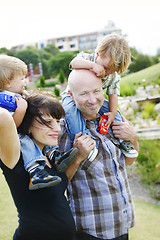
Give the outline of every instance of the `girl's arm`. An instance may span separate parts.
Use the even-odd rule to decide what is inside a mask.
[[[19,127],[23,120],[24,116],[26,112],[27,107],[28,105],[26,100],[20,97],[18,98],[15,97],[17,105],[17,107],[14,114],[13,113],[13,118],[17,128]]]
[[[1,160],[8,168],[13,169],[17,163],[19,159],[20,155],[20,144],[17,132],[16,126],[13,119],[11,115],[6,109],[0,108],[0,158]]]

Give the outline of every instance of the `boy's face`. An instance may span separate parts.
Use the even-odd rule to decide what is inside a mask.
[[[98,62],[96,63],[104,67],[106,75],[109,75],[114,73],[115,71],[111,66],[111,61],[109,56],[100,57],[98,54],[96,62]]]
[[[24,92],[26,84],[25,75],[19,75],[17,76],[8,83],[7,84],[5,88],[5,90],[7,90],[15,93],[22,94]]]

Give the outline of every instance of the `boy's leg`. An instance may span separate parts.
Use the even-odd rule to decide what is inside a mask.
[[[120,139],[119,140],[120,144],[119,147],[124,155],[127,157],[137,157],[138,155],[138,153],[134,148],[133,144],[131,142]],[[99,112],[102,115],[107,112],[109,112],[109,103],[105,98],[102,106]],[[119,110],[117,110],[117,113],[115,117],[114,121],[118,121],[122,122],[122,118],[121,114]]]
[[[57,147],[56,149],[52,150],[49,155],[49,159],[51,163],[51,164],[55,166],[59,172],[64,172],[73,161],[74,161],[78,154],[78,149],[76,148],[71,148],[69,151],[65,152],[59,151]]]
[[[45,164],[46,164],[46,160],[39,148],[29,137],[30,136],[26,136],[22,137],[19,133],[19,137],[21,145],[21,150],[24,163],[25,170],[29,172],[30,176],[30,180],[29,187],[30,190],[35,190],[35,189],[47,187],[52,186],[59,183],[61,180],[62,179],[57,176],[52,176],[48,174],[44,168]]]
[[[75,135],[76,134],[80,132],[82,132],[82,135],[86,134],[88,131],[86,127],[86,125],[84,119],[81,115],[78,109],[77,108],[75,103],[70,96],[66,96],[68,97],[64,97],[62,101],[63,108],[65,109],[65,118],[66,126],[67,130],[72,142],[74,141]]]
[[[73,143],[75,136],[76,133],[82,132],[82,136],[83,135],[88,133],[88,129],[86,128],[86,124],[83,117],[81,115],[78,109],[77,108],[75,103],[70,96],[65,96],[62,101],[63,108],[65,109],[65,118],[66,126],[67,130],[72,142]],[[89,153],[88,158],[89,161],[93,161],[96,156],[98,152],[98,151],[95,147],[92,151],[91,149],[90,155]]]

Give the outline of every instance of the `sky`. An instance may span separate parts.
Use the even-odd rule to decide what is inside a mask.
[[[72,35],[90,32],[102,29],[107,25],[108,21],[113,21],[117,27],[121,29],[123,34],[127,35],[127,39],[129,43],[130,47],[135,47],[136,49],[144,54],[152,55],[152,56],[156,55],[158,47],[160,49],[160,7],[159,0],[154,0],[150,1],[144,0],[85,0],[46,0],[42,1],[38,0],[7,0],[1,1],[0,8],[0,48],[5,47],[9,49],[13,46],[21,44],[39,41],[45,39],[57,37],[62,37],[68,35]]]

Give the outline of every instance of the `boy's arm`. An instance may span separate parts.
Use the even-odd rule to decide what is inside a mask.
[[[13,169],[14,167],[18,161],[20,156],[20,144],[18,136],[16,127],[12,117],[8,110],[5,109],[0,107],[0,149],[0,158],[1,160],[8,168]]]
[[[17,105],[17,107],[14,114],[13,113],[13,118],[17,128],[18,128],[23,120],[24,116],[26,112],[27,107],[28,105],[26,100],[20,97],[19,98],[15,97]]]
[[[70,69],[87,69],[92,71],[99,77],[104,77],[105,75],[105,71],[104,67],[96,63],[85,59],[81,57],[76,57],[71,61],[70,65]]]
[[[108,95],[109,97],[109,106],[110,112],[104,114],[107,116],[108,116],[108,120],[107,124],[108,122],[108,128],[112,122],[113,122],[117,112],[118,106],[118,98],[117,94],[110,94]]]

